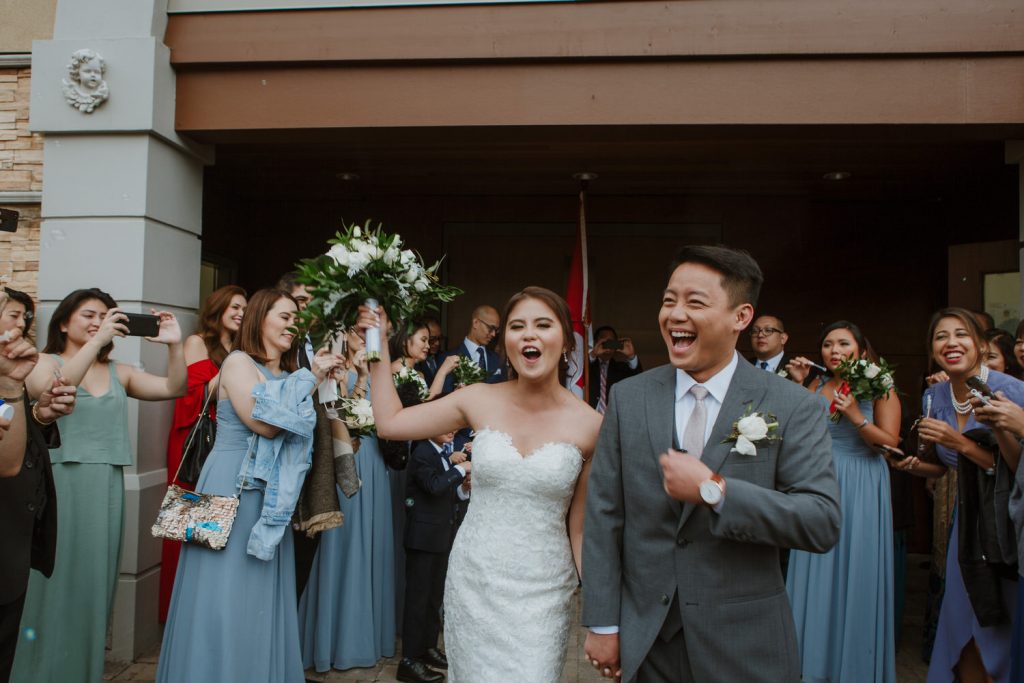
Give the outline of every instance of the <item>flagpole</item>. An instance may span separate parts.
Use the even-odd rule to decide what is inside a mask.
[[[583,327],[582,361],[583,365],[583,400],[589,403],[590,393],[590,344],[591,340],[590,325],[589,266],[588,243],[586,229],[586,201],[589,182],[597,178],[597,174],[590,172],[581,172],[573,175],[574,179],[578,180],[580,184],[578,210],[578,231],[579,235],[583,277],[582,323]]]

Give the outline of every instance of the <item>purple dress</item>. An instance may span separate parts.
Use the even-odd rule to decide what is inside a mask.
[[[1010,668],[1013,616],[1016,612],[1017,594],[1017,582],[1006,580],[1002,581],[1002,596],[1011,621],[1002,625],[983,627],[978,623],[969,600],[958,560],[958,516],[954,514],[947,551],[945,592],[942,601],[934,646],[926,683],[952,683],[955,679],[953,668],[959,661],[961,652],[971,639],[975,640],[988,673],[996,683],[1007,683],[1010,679]],[[948,381],[930,387],[924,394],[933,396],[932,416],[957,428],[957,415],[953,406]],[[991,371],[987,384],[995,391],[1002,391],[1010,401],[1024,406],[1024,383],[996,371]],[[958,453],[940,445],[936,445],[936,452],[941,462],[952,469],[958,466]],[[985,427],[976,421],[972,412],[968,417],[964,431]]]

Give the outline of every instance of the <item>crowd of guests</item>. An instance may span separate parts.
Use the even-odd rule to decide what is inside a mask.
[[[0,313],[0,360],[0,398],[15,408],[14,418],[0,422],[0,525],[6,547],[0,564],[0,681],[100,681],[121,548],[124,507],[123,467],[132,464],[127,400],[177,400],[167,446],[168,483],[174,483],[185,440],[208,396],[215,407],[217,438],[194,488],[199,492],[240,498],[230,542],[223,551],[164,542],[159,612],[165,627],[158,681],[302,680],[302,671],[371,667],[402,643],[398,680],[437,683],[448,665],[439,643],[448,552],[472,497],[472,438],[468,430],[395,445],[368,434],[352,439],[319,400],[318,387],[333,378],[339,396],[373,399],[363,339],[354,333],[322,350],[294,334],[296,315],[311,299],[292,274],[250,296],[238,286],[219,288],[202,304],[196,333],[185,339],[173,314],[158,311],[159,332],[147,341],[167,346],[167,373],[160,376],[110,359],[116,339],[130,333],[115,300],[96,288],[70,293],[53,312],[42,353],[31,344],[34,302],[24,294],[8,289]],[[870,402],[842,394],[839,365],[848,358],[879,359],[861,328],[841,320],[822,329],[816,358],[789,355],[783,320],[762,314],[749,327],[754,366],[799,383],[842,416],[830,425],[834,470],[841,490],[842,527],[838,544],[824,554],[793,551],[781,566],[797,626],[804,681],[895,681],[900,553],[894,530],[890,472],[945,481],[956,493],[953,507],[935,506],[944,552],[928,681],[1024,681],[1024,591],[1017,590],[1024,559],[1024,473],[1018,467],[1024,435],[1024,323],[1013,336],[964,309],[946,308],[933,315],[926,338],[934,373],[928,377],[920,416],[908,426],[896,391]],[[454,371],[461,356],[477,362],[488,382],[506,381],[506,366],[493,347],[503,323],[494,306],[476,307],[466,336],[448,352],[436,319],[397,325],[389,339],[394,371],[420,375],[423,401],[459,390]],[[588,402],[603,414],[615,383],[642,371],[633,342],[606,325],[593,333]],[[247,476],[264,446],[303,455],[268,480]],[[967,380],[979,376],[994,394],[973,394]],[[356,478],[345,466],[346,456],[354,459]]]

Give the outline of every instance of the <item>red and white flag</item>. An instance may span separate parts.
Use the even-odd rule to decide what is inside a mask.
[[[569,362],[567,387],[581,399],[587,400],[587,385],[589,364],[587,358],[591,339],[588,280],[588,265],[585,211],[586,189],[581,189],[579,196],[579,212],[575,247],[572,258],[566,296],[572,319],[575,339],[575,350]]]

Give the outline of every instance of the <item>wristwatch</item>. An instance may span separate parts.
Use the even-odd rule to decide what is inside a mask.
[[[724,498],[726,487],[726,483],[723,477],[716,473],[712,473],[711,477],[700,484],[699,489],[700,496],[703,502],[707,505],[713,507],[719,504]]]

